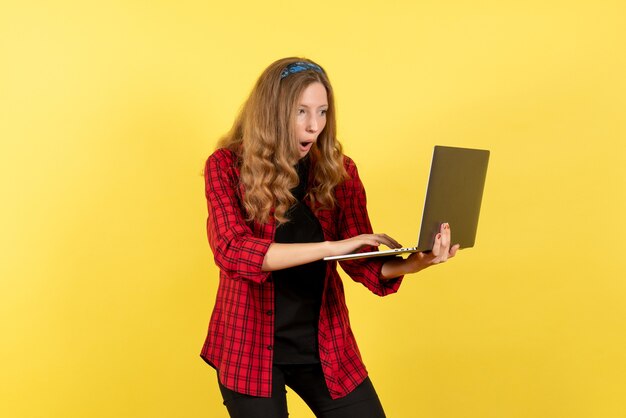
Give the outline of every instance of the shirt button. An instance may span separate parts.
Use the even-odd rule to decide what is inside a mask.
[[[271,351],[272,349],[273,351],[273,346],[271,345],[269,345],[268,344],[267,349]]]
[[[271,316],[273,313],[273,311],[271,310],[269,310],[265,313],[269,316]]]

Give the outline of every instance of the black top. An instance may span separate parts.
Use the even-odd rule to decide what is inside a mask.
[[[326,264],[322,259],[315,262],[273,272],[275,287],[275,323],[274,364],[306,364],[319,362],[317,335],[320,309],[326,270]],[[286,212],[290,221],[277,227],[275,235],[275,243],[303,243],[324,241],[323,231],[318,220],[303,200],[306,194],[309,168],[309,158],[303,158],[296,167],[300,181],[298,186],[291,192],[298,201]]]

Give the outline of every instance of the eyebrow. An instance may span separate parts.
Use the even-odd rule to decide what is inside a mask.
[[[310,108],[313,106],[308,106],[310,105],[299,103],[301,104],[298,104],[299,107]],[[318,106],[318,108],[326,107],[330,106],[328,104],[325,104]]]

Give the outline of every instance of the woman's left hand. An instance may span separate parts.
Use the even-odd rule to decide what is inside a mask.
[[[433,265],[445,262],[456,255],[456,253],[460,247],[458,244],[451,246],[451,231],[448,223],[442,223],[440,231],[436,236],[432,250],[429,252],[422,252],[414,253],[405,259],[398,258],[388,261],[383,265],[382,274],[382,278],[391,278],[406,274],[415,273]]]
[[[445,262],[456,255],[456,253],[460,247],[458,244],[451,246],[451,231],[448,223],[442,223],[440,231],[435,238],[433,247],[431,251],[427,253],[421,252],[411,254],[405,261],[409,273],[413,273],[433,265]]]

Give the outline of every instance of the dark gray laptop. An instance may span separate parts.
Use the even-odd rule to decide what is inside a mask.
[[[490,152],[485,150],[439,146],[435,146],[431,165],[418,242],[415,247],[356,253],[337,256],[327,257],[323,260],[340,260],[384,256],[423,251],[430,251],[433,247],[435,236],[440,230],[440,225],[447,221],[450,225],[452,236],[452,244],[460,244],[461,248],[474,247],[485,180]]]

